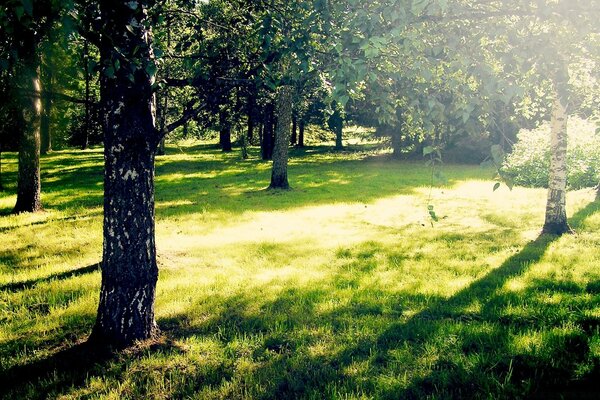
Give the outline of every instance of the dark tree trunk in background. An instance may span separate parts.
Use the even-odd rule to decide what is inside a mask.
[[[221,148],[223,152],[232,152],[231,133],[231,124],[229,114],[226,110],[221,110],[219,113],[220,136],[220,141],[219,141]]]
[[[146,12],[147,3],[139,0],[134,10],[126,2],[116,3],[104,0],[100,4],[104,30],[110,30],[111,36],[103,35],[100,49],[102,66],[111,65],[111,60],[120,57],[122,65],[113,78],[105,70],[101,77],[101,102],[105,116],[103,120],[105,165],[104,180],[104,236],[101,290],[97,318],[90,340],[118,347],[126,347],[138,341],[155,337],[159,333],[154,316],[154,304],[156,284],[158,276],[155,242],[154,181],[154,155],[161,137],[154,125],[153,77],[147,75],[145,68],[135,70],[133,82],[129,80],[130,63],[152,64],[151,36],[147,29],[149,22]]]
[[[553,81],[554,87],[554,102],[552,111],[551,126],[551,160],[549,172],[549,181],[545,220],[542,232],[545,233],[559,235],[572,231],[568,224],[566,212],[566,201],[567,167],[566,163],[567,151],[567,125],[568,115],[567,111],[568,99],[568,85],[569,77],[566,67],[556,71]]]
[[[290,145],[294,146],[297,142],[297,117],[294,113],[292,116],[292,130],[290,142]]]
[[[250,113],[248,114],[247,127],[247,136],[246,134],[248,144],[252,145],[253,141],[255,124],[253,115]]]
[[[4,190],[2,182],[2,144],[0,139],[0,191],[2,191]]]
[[[330,128],[335,134],[335,148],[340,151],[343,147],[342,135],[343,133],[343,119],[342,114],[340,108],[337,103],[333,105],[334,107],[334,112],[330,117],[328,123]]]
[[[298,140],[297,147],[301,148],[304,147],[304,137],[305,125],[305,121],[302,119],[300,119],[299,126]]]
[[[166,133],[166,123],[168,103],[168,93],[166,89],[162,92],[163,96],[162,99],[158,98],[156,102],[158,106],[157,109],[157,113],[159,116],[160,130],[162,137],[158,146],[156,153],[156,155],[165,155],[166,151],[165,147]]]
[[[262,134],[261,148],[262,160],[268,160],[272,159],[273,154],[274,136],[274,129],[275,123],[274,108],[273,104],[269,103],[265,108],[264,114],[263,135]]]
[[[273,152],[273,162],[270,189],[289,189],[287,172],[288,160],[288,149],[290,141],[290,129],[292,121],[292,86],[285,85],[278,88],[276,99],[277,125],[275,136],[275,142]]]
[[[91,96],[90,87],[91,75],[91,71],[89,71],[89,41],[84,39],[83,60],[84,73],[85,89],[85,118],[81,141],[80,145],[82,150],[88,149],[89,144],[89,133],[91,129]]]
[[[393,154],[392,154],[394,158],[400,158],[402,154],[402,144],[400,128],[394,127],[389,129],[391,129],[391,142],[392,146]]]
[[[42,112],[40,126],[41,148],[40,150],[41,154],[47,154],[52,151],[52,142],[51,121],[52,99],[50,93],[52,89],[51,83],[52,76],[49,70],[46,77],[46,85],[42,89]]]
[[[23,122],[19,146],[19,151],[17,201],[12,213],[31,212],[42,210],[41,197],[40,170],[40,132],[42,104],[41,97],[41,88],[39,74],[39,62],[37,62],[35,39],[31,38],[24,39],[30,41],[29,56],[23,60],[23,64],[19,69],[17,73],[19,84],[24,93],[21,97],[21,102]]]

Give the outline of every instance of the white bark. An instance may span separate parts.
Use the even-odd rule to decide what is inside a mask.
[[[554,100],[551,123],[551,160],[549,174],[549,182],[545,221],[543,232],[555,234],[561,234],[570,231],[567,221],[566,212],[566,196],[567,174],[566,156],[567,152],[567,126],[568,118],[565,95],[555,88],[554,93]]]

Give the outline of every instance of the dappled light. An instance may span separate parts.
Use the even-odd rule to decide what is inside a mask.
[[[6,0],[0,8],[0,399],[390,400],[395,399],[600,399],[600,0],[160,0],[107,1]]]
[[[0,236],[5,244],[1,256],[2,329],[0,335],[5,380],[29,372],[32,378],[19,378],[14,394],[43,389],[79,397],[92,390],[107,396],[146,396],[156,390],[176,398],[192,392],[208,397],[312,397],[320,393],[370,393],[379,396],[423,397],[435,386],[439,395],[460,396],[476,386],[490,392],[539,390],[574,379],[593,379],[600,347],[586,338],[600,326],[597,311],[597,231],[600,221],[591,191],[570,192],[573,223],[580,235],[561,238],[539,235],[540,215],[534,211],[543,206],[543,191],[521,188],[493,192],[488,169],[450,165],[445,172],[449,182],[431,190],[419,177],[421,165],[396,161],[390,165],[338,155],[339,161],[297,160],[290,173],[299,175],[291,192],[273,193],[263,190],[267,175],[248,184],[248,173],[233,162],[216,164],[220,154],[189,149],[170,160],[161,160],[157,175],[157,237],[160,272],[157,300],[157,320],[166,340],[143,351],[99,358],[98,365],[81,377],[54,361],[70,357],[88,333],[93,319],[99,281],[100,215],[98,209],[62,199],[59,193],[70,189],[50,180],[45,213],[4,217]],[[429,195],[443,219],[431,226],[425,209]],[[102,168],[98,159],[96,164],[82,163],[82,174]],[[309,186],[312,180],[327,180],[327,186]],[[78,183],[94,194],[90,179]],[[342,185],[335,180],[342,175],[349,181]],[[67,381],[74,385],[67,391],[60,389]],[[357,174],[346,173],[356,163]]]

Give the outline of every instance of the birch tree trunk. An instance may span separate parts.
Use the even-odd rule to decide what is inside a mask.
[[[551,122],[551,160],[549,174],[549,183],[544,228],[543,226],[542,233],[559,235],[572,231],[567,222],[566,207],[567,165],[566,166],[567,143],[567,129],[568,115],[567,111],[568,97],[568,73],[565,69],[557,72],[554,78],[554,99]]]
[[[101,78],[101,104],[105,114],[103,119],[105,168],[104,177],[104,235],[101,290],[97,318],[90,340],[118,347],[127,347],[138,341],[153,338],[159,333],[154,316],[154,305],[156,284],[158,277],[155,242],[154,179],[154,155],[161,137],[155,126],[154,98],[152,88],[154,77],[148,71],[153,69],[153,58],[148,20],[145,1],[124,1],[116,2],[105,0],[100,2],[102,22],[111,35],[103,35],[101,45],[101,65],[105,66]],[[120,68],[115,71],[105,69],[120,58]]]
[[[270,189],[289,189],[287,173],[288,159],[288,149],[290,141],[290,129],[292,121],[292,88],[288,85],[279,87],[276,98],[276,109],[278,121],[275,134],[275,141],[273,151],[273,162]]]

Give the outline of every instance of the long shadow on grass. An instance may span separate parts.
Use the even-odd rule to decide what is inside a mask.
[[[576,370],[589,361],[590,351],[587,335],[600,326],[600,320],[593,318],[573,318],[572,310],[556,315],[503,315],[503,309],[524,303],[529,311],[547,310],[549,306],[535,297],[547,292],[569,294],[582,292],[576,285],[537,281],[523,292],[516,294],[499,291],[507,281],[524,273],[533,265],[540,261],[550,244],[557,240],[557,236],[543,235],[526,245],[519,253],[509,258],[499,267],[449,298],[434,302],[426,309],[404,322],[393,325],[380,336],[377,342],[378,357],[385,364],[392,361],[389,352],[408,343],[418,348],[419,357],[424,356],[428,343],[439,340],[439,336],[455,331],[468,330],[486,323],[493,326],[491,334],[484,338],[462,333],[462,350],[466,355],[486,352],[487,358],[480,359],[469,371],[451,357],[440,354],[428,375],[414,380],[407,388],[399,385],[383,391],[382,398],[419,398],[435,396],[445,398],[475,398],[494,391],[508,397],[571,398],[596,398],[600,393],[597,383],[600,378],[600,366],[596,361],[584,377],[576,378]],[[546,346],[545,354],[513,354],[510,340],[519,334],[529,334],[536,331],[558,329],[558,333],[548,334],[542,346]],[[598,201],[589,204],[574,215],[570,224],[576,229],[582,225],[585,219],[600,209]],[[582,323],[587,334],[578,331],[564,333],[559,330],[566,322]],[[470,312],[467,307],[475,303],[483,304],[480,312]],[[579,304],[572,307],[576,310],[597,305],[599,300],[589,304]]]
[[[541,260],[549,246],[559,238],[545,235],[529,243],[518,253],[504,261],[501,265],[449,298],[414,296],[404,293],[395,297],[377,288],[357,290],[348,304],[327,312],[318,310],[323,304],[333,300],[329,289],[351,291],[358,288],[362,277],[367,276],[378,265],[374,254],[381,249],[371,242],[355,254],[344,255],[348,260],[331,282],[312,288],[283,290],[275,300],[265,302],[260,299],[260,292],[223,297],[217,296],[202,301],[202,307],[159,322],[175,340],[193,337],[217,337],[226,347],[247,337],[264,338],[252,356],[260,365],[242,379],[251,385],[245,388],[259,398],[313,398],[363,394],[386,399],[520,397],[536,395],[543,397],[549,393],[592,397],[598,394],[593,384],[600,378],[600,369],[594,362],[582,378],[575,382],[576,373],[590,358],[589,337],[600,325],[599,319],[574,316],[572,310],[595,308],[600,300],[576,299],[558,314],[545,315],[552,310],[540,295],[548,292],[568,294],[596,293],[597,287],[578,288],[568,283],[536,281],[519,294],[508,294],[503,288],[510,279],[520,276]],[[514,338],[538,329],[544,336],[542,355],[515,352],[510,346]],[[319,348],[319,332],[324,329],[345,343],[340,350],[311,353],[308,348]],[[205,387],[203,376],[188,376],[173,392],[175,397],[183,397]],[[219,378],[211,375],[210,385],[236,384],[234,363],[226,363]],[[585,218],[598,210],[598,204],[589,204],[570,220],[575,228],[583,224]],[[537,315],[520,316],[509,313],[510,307],[525,302]],[[378,325],[396,319],[374,335],[355,327]],[[562,332],[561,327],[573,323],[585,331]],[[410,317],[404,317],[402,309],[423,309]],[[395,378],[408,373],[407,381]],[[194,320],[196,311],[205,316]],[[367,372],[351,372],[365,368]]]
[[[30,289],[41,283],[45,283],[57,280],[62,280],[71,278],[94,272],[100,270],[100,263],[96,263],[91,265],[59,273],[52,274],[48,276],[40,278],[20,282],[16,282],[0,285],[0,291],[13,292]]]

